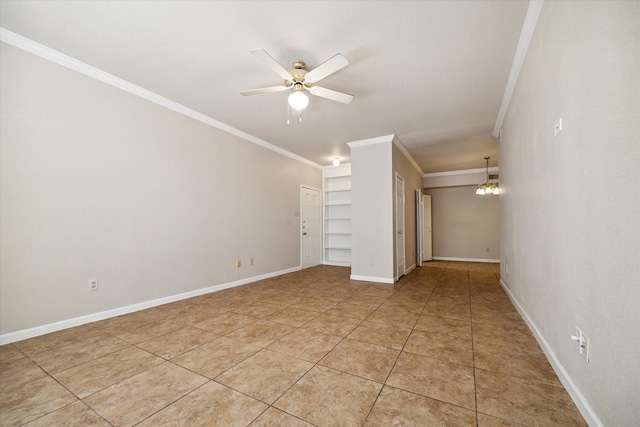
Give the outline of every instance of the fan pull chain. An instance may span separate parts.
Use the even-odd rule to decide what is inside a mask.
[[[287,117],[286,124],[289,125],[291,120],[292,110],[292,109],[287,103]],[[300,110],[299,112],[298,119],[299,123],[302,123],[303,117],[303,110]],[[294,114],[295,116],[295,112],[294,110]]]

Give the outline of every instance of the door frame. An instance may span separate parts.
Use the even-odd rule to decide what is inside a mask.
[[[417,266],[421,267],[423,262],[424,252],[424,223],[423,219],[424,213],[424,200],[422,191],[422,187],[415,190],[416,198],[416,251],[417,255],[416,258]]]
[[[406,274],[406,232],[405,234],[406,226],[406,190],[404,177],[396,171],[395,174],[395,186],[394,197],[396,218],[394,230],[395,230],[396,260],[395,264],[396,276],[396,281]],[[402,211],[402,215],[398,215],[398,185],[401,181],[402,189]],[[400,271],[400,246],[402,246],[403,271]],[[402,245],[398,244],[399,236],[402,235]]]
[[[433,261],[433,245],[432,204],[432,199],[431,195],[423,195],[423,224],[424,230],[429,230],[430,239],[423,239],[423,261]],[[424,248],[429,247],[429,255],[428,260],[424,255]],[[425,203],[426,198],[429,200],[429,204],[428,209]]]
[[[324,240],[323,235],[324,231],[323,224],[324,213],[323,194],[321,189],[305,184],[300,184],[300,192],[299,201],[300,205],[299,218],[299,236],[300,258],[300,269],[311,267],[311,266],[304,267],[303,262],[304,258],[303,243],[303,228],[302,219],[304,216],[304,189],[317,191],[319,195],[320,205],[321,211],[318,219],[318,223],[320,248],[320,259],[317,265],[321,265],[324,260]]]

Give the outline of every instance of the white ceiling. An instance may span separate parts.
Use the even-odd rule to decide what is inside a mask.
[[[2,27],[177,102],[217,120],[319,164],[328,165],[335,156],[348,163],[350,155],[347,142],[396,134],[425,173],[485,167],[484,156],[491,156],[491,166],[497,165],[497,144],[491,133],[495,124],[529,1],[245,1],[0,1],[0,23]],[[261,47],[289,70],[292,59],[302,58],[311,70],[339,52],[349,60],[350,65],[323,80],[319,85],[355,95],[355,99],[348,105],[312,96],[301,123],[286,124],[288,91],[245,97],[238,95],[243,90],[283,84],[280,78],[248,52]]]

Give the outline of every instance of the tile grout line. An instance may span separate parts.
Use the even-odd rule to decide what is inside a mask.
[[[442,275],[446,269],[446,265],[441,271],[435,285],[431,291],[424,305],[409,334],[405,340],[393,364],[382,385],[382,386],[368,412],[366,417],[361,425],[363,426],[369,418],[373,409],[378,401],[383,389],[387,386],[387,382],[401,355],[416,325],[423,313],[426,306],[431,298],[441,279]],[[389,387],[397,388],[398,387],[388,386]]]
[[[479,424],[478,413],[478,406],[477,393],[478,395],[477,386],[476,370],[475,357],[476,359],[475,352],[473,330],[474,330],[473,323],[473,313],[471,301],[471,294],[470,277],[470,273],[468,270],[467,275],[467,286],[469,294],[468,297],[469,304],[470,326],[471,338],[472,360],[473,373],[474,387],[474,400],[475,410],[476,426],[480,425]]]

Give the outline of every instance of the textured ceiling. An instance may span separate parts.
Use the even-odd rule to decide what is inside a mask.
[[[0,2],[0,26],[186,106],[208,116],[321,165],[328,165],[335,156],[348,163],[350,155],[346,143],[395,133],[425,173],[485,167],[484,156],[492,156],[491,166],[497,165],[497,144],[491,133],[497,117],[527,8],[527,1],[349,1],[323,2],[247,1],[4,1]],[[349,60],[350,65],[321,81],[319,85],[355,95],[353,102],[347,105],[312,96],[301,123],[295,120],[287,125],[287,92],[242,97],[239,91],[283,84],[278,76],[248,52],[261,47],[289,70],[292,59],[302,58],[311,70],[339,52]]]

